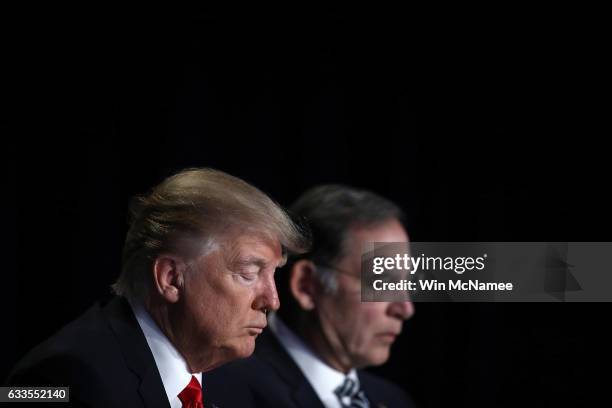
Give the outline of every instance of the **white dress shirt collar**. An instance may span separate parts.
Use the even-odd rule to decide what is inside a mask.
[[[342,408],[334,390],[342,384],[347,376],[359,385],[359,380],[355,369],[353,369],[346,375],[324,363],[312,350],[309,346],[285,325],[276,314],[272,313],[268,316],[268,322],[270,329],[279,341],[296,363],[313,388],[325,407],[330,408]]]
[[[177,395],[191,382],[192,373],[188,370],[187,363],[183,357],[163,333],[150,315],[141,304],[130,302],[130,304],[137,320],[144,334],[149,347],[152,353],[163,383],[171,408],[182,408],[182,404]],[[193,374],[202,386],[202,372]]]

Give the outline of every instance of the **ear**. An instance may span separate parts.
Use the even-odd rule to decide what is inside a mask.
[[[183,274],[185,267],[184,262],[178,257],[168,254],[160,254],[155,260],[153,264],[153,274],[154,282],[157,293],[170,303],[175,303],[179,300],[184,280],[183,279]]]
[[[290,272],[290,278],[289,285],[292,295],[303,310],[314,310],[316,302],[315,301],[318,287],[317,286],[317,279],[315,275],[315,269],[316,267],[312,261],[303,259],[296,262],[293,266]]]

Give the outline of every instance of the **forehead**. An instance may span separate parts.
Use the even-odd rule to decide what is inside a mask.
[[[276,239],[263,234],[248,233],[246,234],[235,234],[227,238],[222,246],[226,259],[231,262],[251,262],[264,264],[275,267],[279,265],[283,259],[282,248],[280,242]]]
[[[346,248],[347,254],[352,254],[356,253],[361,259],[361,252],[366,244],[369,242],[408,242],[408,235],[400,222],[396,219],[392,219],[372,226],[360,227],[355,227],[350,229],[346,237]]]
[[[349,229],[346,236],[345,247],[346,254],[341,263],[349,270],[353,271],[357,274],[360,274],[362,251],[367,243],[376,242],[408,242],[409,238],[402,224],[396,219],[393,219],[370,226],[357,226]]]
[[[356,227],[349,230],[348,234],[348,238],[361,246],[368,242],[408,242],[408,237],[406,231],[398,220],[392,219],[372,226]]]

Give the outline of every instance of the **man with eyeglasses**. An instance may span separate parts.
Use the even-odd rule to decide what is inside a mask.
[[[282,308],[269,318],[269,328],[257,340],[254,356],[212,372],[209,378],[211,387],[222,393],[216,398],[222,406],[304,407],[413,407],[413,403],[404,391],[387,381],[361,370],[366,367],[380,365],[388,360],[391,346],[401,331],[403,322],[414,314],[414,308],[411,302],[361,302],[360,279],[362,248],[368,242],[408,242],[408,236],[401,222],[402,212],[395,204],[371,192],[338,185],[325,185],[311,189],[301,196],[291,208],[291,212],[307,222],[312,232],[313,249],[305,255],[290,258],[284,270],[276,275]]]

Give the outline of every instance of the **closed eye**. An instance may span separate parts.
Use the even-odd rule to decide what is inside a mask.
[[[257,280],[258,276],[259,276],[259,272],[246,271],[242,271],[240,272],[234,273],[238,278],[240,280],[247,283],[252,283]]]

